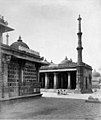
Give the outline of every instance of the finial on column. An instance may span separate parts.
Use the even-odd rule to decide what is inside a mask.
[[[52,59],[51,62],[52,63],[53,63]]]
[[[22,42],[21,37],[22,36],[19,36],[18,41]]]
[[[65,60],[68,60],[67,56],[66,55]]]
[[[81,19],[80,15],[79,13],[79,18],[77,20],[79,21],[78,28],[78,32],[81,33],[81,23],[82,17]]]
[[[9,45],[9,36],[7,32],[6,39],[6,44]]]

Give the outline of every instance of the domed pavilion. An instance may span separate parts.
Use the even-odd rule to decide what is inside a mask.
[[[6,99],[10,99],[20,97],[27,97],[28,95],[32,96],[41,95],[40,92],[39,74],[39,70],[41,66],[46,64],[48,63],[43,62],[43,58],[41,57],[40,56],[39,52],[35,51],[30,49],[28,45],[22,41],[21,36],[19,36],[19,39],[15,42],[10,45],[8,45],[8,40],[9,35],[7,33],[7,44],[4,44],[1,38],[2,38],[3,33],[8,32],[13,30],[12,28],[8,27],[7,21],[6,23],[3,18],[0,18],[0,55],[0,100]]]
[[[19,49],[19,46],[21,46],[25,48],[29,49],[28,45],[21,40],[21,36],[19,36],[19,39],[15,42],[10,45],[11,47],[15,49]]]

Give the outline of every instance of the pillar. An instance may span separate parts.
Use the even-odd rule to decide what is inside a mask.
[[[45,83],[44,78],[45,80],[44,75],[43,75],[40,77],[41,81],[41,87],[44,88],[45,86],[43,85],[45,85],[44,81]],[[44,74],[43,72],[42,74]]]
[[[35,64],[37,75],[37,81],[40,82],[39,79],[39,68],[40,68],[38,64]]]
[[[79,93],[80,91],[80,76],[78,72],[78,68],[77,67],[76,78],[76,89]]]
[[[89,79],[87,75],[87,82],[88,88],[86,89],[89,89]]]
[[[58,88],[57,87],[57,81],[58,83],[57,78],[57,73],[54,73],[54,89]]]
[[[18,94],[19,96],[23,95],[24,89],[24,88],[23,84],[24,80],[23,76],[24,72],[25,61],[24,60],[20,60],[18,61],[19,65],[19,77],[18,90]]]
[[[86,77],[84,75],[84,83],[83,81],[84,85],[83,84],[84,91],[86,88]]]
[[[38,76],[38,84],[40,81],[40,77],[39,70],[39,66],[38,68],[37,74]]]
[[[23,69],[22,67],[21,74],[21,78],[23,84]]]
[[[8,64],[5,60],[4,65],[4,70],[3,77],[4,83],[3,81],[4,93],[4,98],[9,98],[9,92],[8,79]]]
[[[70,72],[68,72],[68,89],[72,88],[71,87],[71,81],[70,78],[71,80],[70,76]]]
[[[22,94],[21,89],[22,77],[22,70],[21,61],[19,61],[19,79],[18,88],[16,88],[16,94],[18,91],[18,96],[20,96]]]
[[[49,80],[48,75],[49,74],[45,73],[45,88],[48,89],[49,85]]]

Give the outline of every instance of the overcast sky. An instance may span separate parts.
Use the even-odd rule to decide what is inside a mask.
[[[40,55],[45,57],[50,63],[51,59],[54,63],[59,63],[67,56],[69,60],[71,57],[74,62],[78,61],[77,60],[77,51],[76,49],[78,41],[77,33],[78,31],[78,23],[77,19],[79,14],[81,15],[82,19],[82,28],[83,36],[82,34],[83,54],[83,62],[84,62],[92,66],[93,69],[99,70],[99,68],[101,68],[101,19],[101,0],[0,0],[0,14],[4,16],[4,18],[8,21],[9,25],[10,26],[16,30],[12,32],[9,32],[9,45],[16,41],[18,41],[17,40],[20,34],[22,36],[22,40],[32,49],[40,52]],[[4,33],[4,42],[5,43],[6,38]]]

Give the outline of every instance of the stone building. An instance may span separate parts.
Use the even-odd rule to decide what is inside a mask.
[[[40,80],[41,86],[42,88],[51,89],[49,88],[56,89],[70,89],[83,93],[88,93],[92,92],[92,67],[82,61],[82,49],[83,51],[81,36],[82,38],[81,25],[81,18],[79,15],[78,22],[78,31],[77,36],[78,34],[78,41],[77,52],[78,54],[77,59],[77,63],[73,62],[70,58],[70,60],[67,59],[67,57],[59,64],[50,63],[48,66],[42,66],[40,70]]]
[[[40,94],[39,74],[39,68],[43,65],[45,65],[46,64],[42,62],[43,60],[39,53],[35,51],[30,49],[28,45],[21,40],[21,35],[18,40],[10,45],[10,47],[8,44],[4,44],[3,45],[2,38],[3,33],[8,32],[13,30],[12,28],[8,27],[7,21],[6,23],[3,17],[1,18],[0,19],[0,99],[4,98],[8,98],[22,96],[37,94],[41,95]],[[7,43],[8,43],[8,37],[9,37],[7,33]]]
[[[94,71],[92,73],[92,89],[100,89],[101,85],[101,74],[94,69]]]

